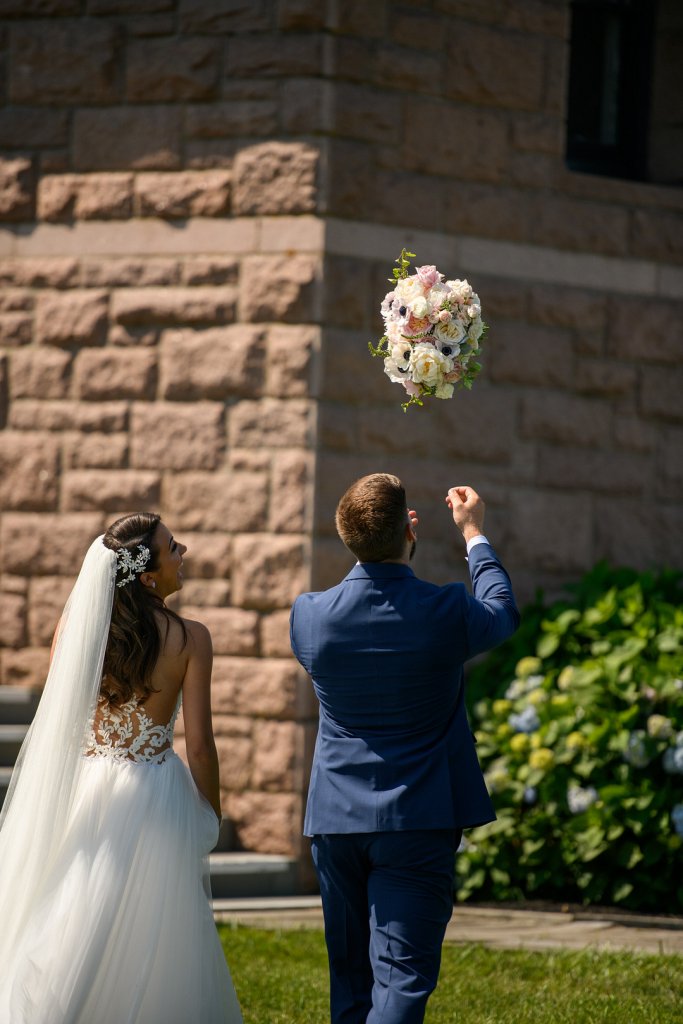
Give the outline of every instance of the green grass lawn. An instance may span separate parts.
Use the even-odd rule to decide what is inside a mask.
[[[439,986],[428,1004],[426,1024],[676,1024],[683,1021],[683,957],[657,956],[617,952],[556,952],[498,951],[475,945],[445,945]],[[219,929],[243,1011],[245,1024],[324,1024],[329,1021],[327,964],[323,934],[318,930],[268,931],[222,925]]]

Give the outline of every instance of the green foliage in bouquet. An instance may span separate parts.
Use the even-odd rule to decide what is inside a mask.
[[[519,633],[471,671],[467,689],[477,699],[470,711],[481,760],[499,820],[469,834],[457,859],[459,899],[502,900],[536,899],[618,905],[630,909],[680,913],[683,907],[683,589],[680,574],[666,572],[656,575],[611,569],[602,563],[573,588],[573,598],[544,609],[539,598],[523,617]]]
[[[394,285],[400,280],[409,276],[410,265],[410,261],[416,257],[416,254],[402,248],[400,255],[394,262],[399,265],[392,269],[392,278],[387,279],[390,284]]]
[[[392,278],[388,278],[389,284],[395,285],[400,280],[409,276],[410,260],[414,258],[416,254],[402,248],[400,255],[394,262],[399,265],[392,269]],[[376,346],[369,342],[368,348],[373,358],[380,357],[385,358],[389,353],[390,348],[388,336],[385,334],[379,340]],[[415,403],[422,405],[422,402]]]

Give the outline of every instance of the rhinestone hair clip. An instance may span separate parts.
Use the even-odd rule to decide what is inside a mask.
[[[150,551],[148,547],[141,544],[136,547],[139,553],[134,559],[129,549],[123,548],[119,549],[116,554],[117,570],[124,573],[129,573],[124,578],[117,583],[117,587],[122,587],[135,580],[136,575],[143,572],[150,558]]]

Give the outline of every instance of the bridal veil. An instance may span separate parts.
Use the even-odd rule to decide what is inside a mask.
[[[104,546],[102,535],[90,545],[60,622],[45,688],[35,717],[22,746],[0,817],[0,964],[7,963],[23,926],[41,900],[43,883],[50,875],[50,867],[59,853],[64,824],[69,820],[83,767],[83,747],[85,735],[95,710],[111,618],[116,572],[116,553]]]

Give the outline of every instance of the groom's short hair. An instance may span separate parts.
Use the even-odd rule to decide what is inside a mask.
[[[351,485],[342,497],[337,507],[335,521],[338,534],[345,545],[360,562],[378,562],[390,559],[398,559],[404,554],[408,521],[405,489],[398,477],[385,473],[376,473],[361,478]]]

